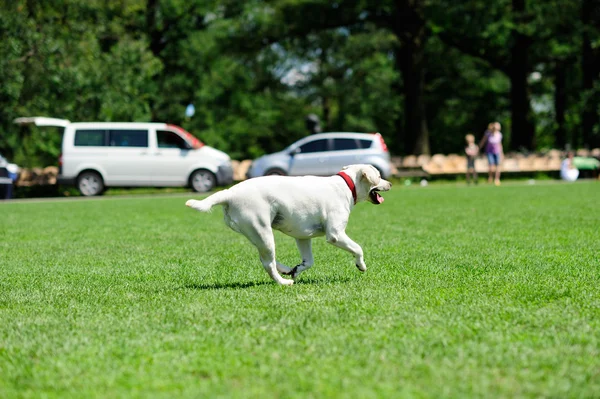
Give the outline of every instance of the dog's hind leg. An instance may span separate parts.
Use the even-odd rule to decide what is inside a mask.
[[[265,269],[272,279],[281,285],[292,285],[294,281],[292,280],[285,279],[279,274],[275,257],[275,252],[274,239],[272,245],[269,243],[264,243],[268,245],[261,246],[257,246],[262,264]]]
[[[291,275],[294,280],[297,278],[300,273],[308,269],[313,266],[314,262],[312,251],[312,239],[296,239],[297,246],[301,256],[302,262],[290,270],[289,273],[285,273],[283,274]]]
[[[262,264],[265,269],[272,279],[281,285],[291,285],[295,282],[292,280],[285,279],[278,273],[278,265],[275,258],[275,242],[272,230],[269,225],[268,227],[263,227],[258,230],[252,228],[244,229],[241,232],[257,247]]]

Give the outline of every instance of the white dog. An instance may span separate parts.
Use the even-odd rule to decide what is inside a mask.
[[[262,264],[273,280],[282,285],[292,285],[294,281],[282,278],[279,272],[285,275],[291,275],[293,280],[314,264],[311,246],[311,238],[325,235],[328,242],[355,255],[355,264],[361,272],[366,270],[362,248],[345,234],[350,213],[356,203],[367,200],[374,204],[381,204],[384,200],[378,192],[390,190],[391,183],[381,178],[377,169],[370,165],[353,165],[344,167],[342,171],[336,175],[328,177],[305,176],[299,177],[269,176],[256,178],[244,181],[228,189],[216,193],[200,201],[191,199],[186,202],[187,206],[202,212],[209,212],[214,205],[223,205],[225,223],[235,231],[244,235],[257,247]],[[272,229],[279,230],[285,234],[295,238],[302,260],[297,266],[290,268],[276,261],[275,252],[275,242]]]

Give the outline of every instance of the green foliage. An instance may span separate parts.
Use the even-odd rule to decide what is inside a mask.
[[[509,90],[510,83],[506,76],[482,60],[471,57],[466,57],[454,48],[444,46],[440,40],[433,38],[428,51],[428,72],[431,76],[427,89],[429,97],[430,111],[429,115],[431,140],[438,152],[447,153],[463,152],[466,134],[472,133],[478,142],[487,128],[488,123],[492,121],[502,121],[504,132],[510,131],[508,122],[510,118],[507,94]],[[510,136],[505,133],[505,139],[508,140]]]
[[[221,211],[201,215],[183,206],[188,195],[0,204],[0,397],[212,397],[264,398],[269,397],[385,398],[408,397],[598,397],[600,360],[600,275],[597,246],[597,201],[600,185],[594,182],[567,184],[551,182],[530,185],[523,183],[480,187],[434,184],[426,188],[394,186],[383,205],[358,204],[351,216],[347,233],[363,247],[368,268],[364,275],[356,270],[352,256],[318,238],[314,240],[315,265],[292,287],[279,287],[266,275],[254,246],[224,225]],[[277,234],[277,259],[287,265],[295,265],[299,258],[294,239]]]
[[[40,115],[56,117],[78,121],[111,120],[151,120],[150,104],[157,92],[152,80],[161,70],[161,63],[148,50],[146,41],[126,34],[121,26],[109,16],[104,17],[113,22],[107,25],[97,22],[102,21],[102,12],[110,14],[112,2],[106,5],[107,9],[75,1],[67,1],[55,8],[48,3],[18,1],[11,4],[11,13],[0,13],[3,24],[14,24],[13,31],[3,32],[8,41],[0,40],[5,48],[9,46],[14,51],[8,51],[2,78],[11,83],[1,89],[3,93],[2,119],[0,123],[0,151],[7,151],[10,158],[24,166],[44,166],[56,163],[56,158],[60,150],[60,134],[41,132],[36,129],[29,133],[11,123],[15,117]],[[135,12],[137,8],[123,7],[124,19],[128,12]]]
[[[480,134],[490,120],[501,120],[507,141],[512,134],[510,87],[511,48],[516,32],[531,40],[528,71],[542,77],[528,81],[538,148],[553,147],[561,114],[567,142],[577,146],[593,143],[600,134],[598,117],[590,132],[582,134],[582,114],[598,109],[598,79],[582,90],[582,49],[585,34],[596,55],[600,36],[594,20],[581,15],[582,3],[566,0],[527,0],[525,12],[513,12],[511,0],[493,2],[432,0],[417,3],[406,1],[253,0],[244,2],[225,0],[134,0],[88,1],[64,0],[49,2],[18,0],[0,3],[0,153],[24,166],[44,166],[55,163],[60,149],[60,132],[18,128],[11,122],[16,117],[41,115],[80,121],[162,121],[181,125],[206,142],[241,160],[281,149],[307,133],[303,119],[311,112],[320,116],[324,130],[381,131],[394,153],[404,153],[406,137],[417,133],[402,129],[409,115],[404,78],[398,68],[399,49],[410,41],[410,24],[403,23],[418,14],[426,23],[423,102],[432,152],[461,152],[465,133]],[[560,69],[565,71],[564,105],[559,114],[555,110],[556,72]],[[197,112],[190,120],[184,117],[185,106],[192,103]]]

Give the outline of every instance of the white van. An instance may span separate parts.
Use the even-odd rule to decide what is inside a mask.
[[[73,123],[67,120],[42,117],[15,118],[15,123],[60,127],[64,128],[61,155],[59,159],[59,169],[58,184],[76,185],[83,196],[101,195],[106,187],[130,187],[141,186],[164,187],[189,186],[198,192],[206,192],[218,185],[232,184],[233,178],[233,171],[230,157],[225,153],[208,146],[179,126],[162,123],[95,122]]]

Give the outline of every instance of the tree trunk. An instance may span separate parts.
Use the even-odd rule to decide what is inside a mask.
[[[430,154],[430,143],[425,108],[425,69],[424,54],[425,46],[428,36],[427,28],[423,16],[423,3],[419,0],[396,0],[396,16],[393,26],[394,32],[400,42],[399,48],[396,52],[396,67],[401,72],[403,81],[404,107],[404,128],[402,132],[404,140],[404,149],[406,153],[415,154]]]
[[[323,123],[323,131],[330,131],[331,129],[331,110],[330,101],[329,97],[326,95],[322,97],[322,101]]]
[[[145,12],[146,24],[147,31],[150,41],[149,45],[150,49],[155,56],[159,57],[161,52],[164,48],[164,43],[161,43],[162,37],[162,32],[157,27],[156,21],[156,17],[159,11],[159,4],[158,0],[148,0]]]
[[[398,60],[403,79],[404,97],[404,144],[406,152],[412,154],[430,154],[429,132],[428,131],[425,108],[423,50],[421,46],[416,46],[411,43],[402,46],[398,54]]]
[[[517,30],[513,31],[513,38],[514,42],[511,51],[511,61],[509,71],[509,77],[511,81],[511,89],[510,93],[512,122],[510,148],[514,150],[526,149],[531,150],[535,149],[535,127],[532,121],[532,117],[531,104],[527,80],[530,69],[529,53],[531,44],[531,39]],[[512,0],[513,12],[518,23],[520,19],[525,18],[526,0]]]
[[[591,94],[593,93],[595,81],[598,80],[600,73],[600,49],[592,47],[592,33],[596,28],[594,26],[600,23],[598,15],[600,14],[600,1],[596,0],[584,0],[582,8],[583,36],[582,61],[583,85],[583,94],[586,99],[582,113],[582,137],[584,146],[595,147],[600,145],[600,135],[594,135],[594,128],[600,123],[598,112],[599,103]]]
[[[329,95],[329,91],[325,89],[321,97],[322,105],[322,125],[323,131],[327,132],[331,130],[331,107]],[[325,46],[321,49],[321,53],[319,57],[320,64],[319,69],[321,71],[326,70],[328,51]],[[325,87],[325,81],[327,77],[332,77],[326,73],[321,76],[321,87]]]
[[[559,61],[555,68],[555,94],[554,98],[556,127],[555,136],[555,147],[561,149],[565,148],[566,142],[565,115],[567,99],[566,90],[566,68],[565,64]]]

